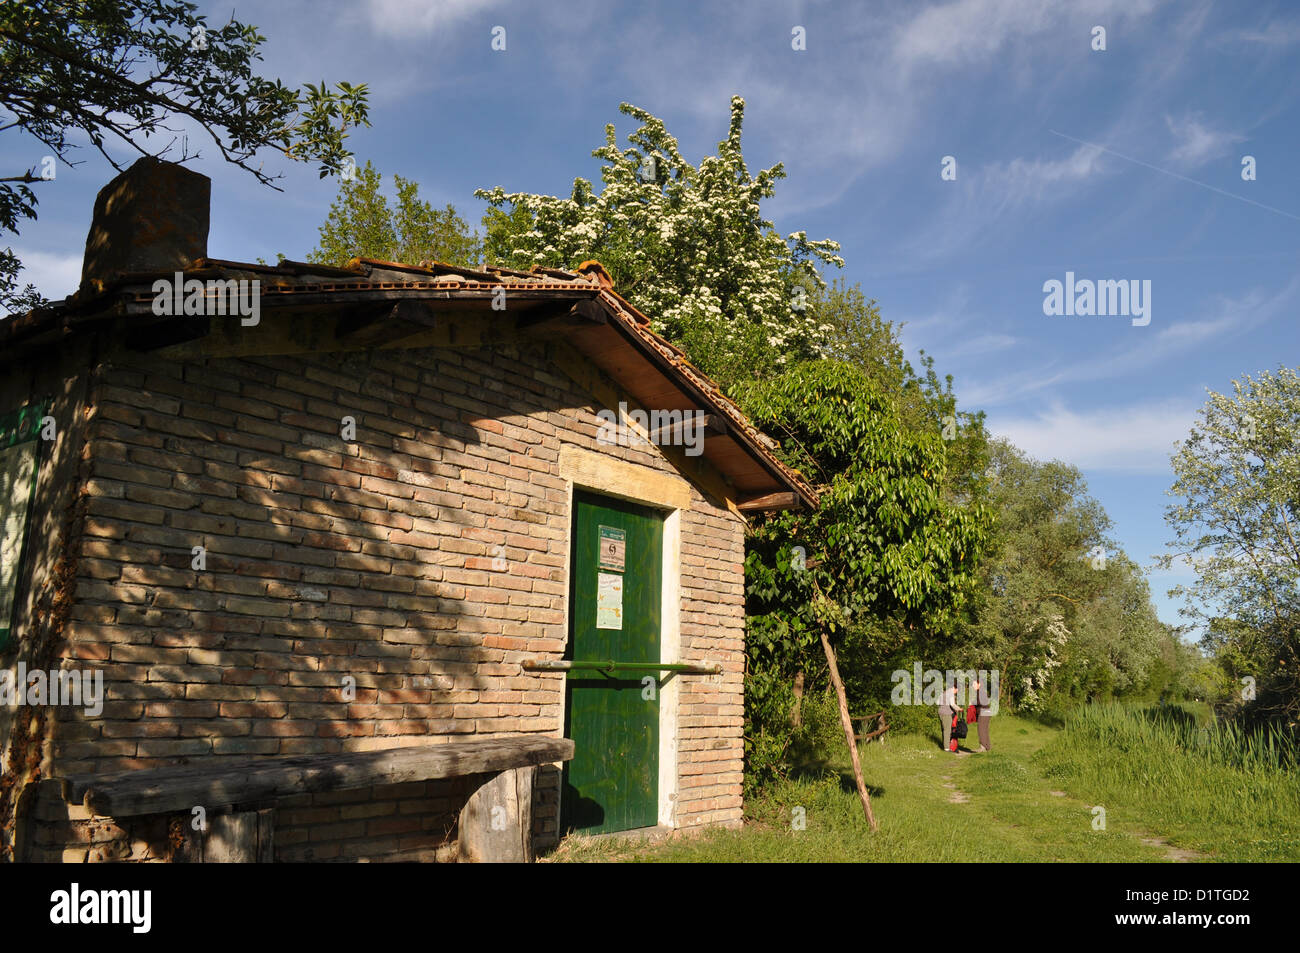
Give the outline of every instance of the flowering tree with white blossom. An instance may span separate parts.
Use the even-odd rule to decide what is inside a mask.
[[[603,162],[601,192],[578,177],[568,198],[490,189],[475,192],[491,206],[485,219],[488,263],[522,268],[535,263],[569,269],[588,259],[598,259],[612,275],[616,289],[655,321],[655,329],[683,348],[701,368],[723,382],[768,375],[799,360],[822,356],[829,327],[817,324],[809,298],[825,287],[818,265],[844,266],[836,241],[810,240],[802,230],[782,237],[762,215],[760,202],[773,196],[776,181],[785,175],[781,163],[752,176],[742,156],[741,141],[744,100],[733,96],[729,131],[715,156],[706,156],[696,167],[685,160],[662,120],[626,102],[619,109],[642,124],[628,138],[630,148],[619,149],[614,124],[606,125],[606,144],[592,153]]]

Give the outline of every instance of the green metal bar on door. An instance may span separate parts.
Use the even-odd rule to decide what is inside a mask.
[[[523,670],[553,672],[594,671],[609,673],[621,670],[638,671],[662,671],[689,674],[716,675],[721,673],[721,666],[717,664],[709,665],[682,663],[659,663],[619,662],[611,660],[568,661],[548,660],[527,660],[522,663]]]

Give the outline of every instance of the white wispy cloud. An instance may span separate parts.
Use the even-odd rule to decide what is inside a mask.
[[[1169,468],[1169,458],[1176,442],[1186,437],[1200,404],[1180,401],[1167,401],[1147,405],[1108,407],[1074,410],[1058,402],[1036,414],[1015,418],[1001,418],[990,421],[990,430],[997,436],[1004,437],[1037,459],[1060,459],[1083,469],[1145,473],[1163,472]]]
[[[1046,199],[1066,197],[1074,187],[1083,183],[1098,173],[1103,150],[1093,145],[1081,145],[1064,157],[1052,159],[1029,159],[1018,157],[1007,162],[995,162],[977,171],[973,191],[983,196],[987,205],[997,212],[1021,206],[1027,202],[1040,202]]]
[[[1226,155],[1235,143],[1244,141],[1244,137],[1225,130],[1212,129],[1198,113],[1178,119],[1165,115],[1165,121],[1174,140],[1174,148],[1167,154],[1170,160],[1194,166],[1198,166],[1210,160]]]
[[[1019,343],[1019,339],[1012,335],[997,333],[987,333],[963,341],[959,341],[952,345],[952,357],[957,360],[979,356],[983,356],[1012,348]]]
[[[379,34],[393,37],[429,34],[441,28],[449,27],[476,14],[508,5],[502,0],[365,0],[363,6],[371,27]],[[489,42],[485,36],[484,45]]]
[[[1124,328],[1124,343],[1094,358],[1083,360],[1052,360],[1020,371],[991,378],[969,380],[964,388],[964,398],[968,405],[986,407],[1005,406],[1058,385],[1087,383],[1133,377],[1152,373],[1185,355],[1219,340],[1245,335],[1288,312],[1300,289],[1299,275],[1271,294],[1257,288],[1234,297],[1222,296],[1208,303],[1202,317],[1161,324],[1158,286],[1153,287],[1152,324],[1146,328]],[[1128,335],[1142,335],[1138,347]],[[1072,319],[1045,318],[1042,320],[1076,320]]]
[[[958,0],[924,9],[898,28],[892,46],[894,60],[904,69],[922,68],[930,66],[954,66],[982,62],[995,54],[1014,39],[1039,33],[1059,9],[1053,10],[1052,4],[1006,0]]]
[[[1281,20],[1275,19],[1258,28],[1243,28],[1225,33],[1219,42],[1223,43],[1248,45],[1257,49],[1261,47],[1278,49],[1300,43],[1300,20]]]
[[[906,69],[985,63],[1013,43],[1046,33],[1065,24],[1075,27],[1086,21],[1101,17],[1124,18],[1144,16],[1159,6],[1161,0],[1078,0],[1068,3],[1058,0],[956,0],[928,7],[900,26],[894,38],[893,55],[896,62]]]
[[[1016,157],[1010,160],[990,162],[981,167],[958,166],[957,181],[949,183],[951,197],[938,206],[935,214],[898,244],[898,256],[910,269],[924,269],[931,264],[968,251],[983,241],[1007,218],[1040,207],[1045,208],[1070,199],[1106,173],[1103,149],[1090,145],[1080,145],[1061,155],[1039,158]]]
[[[22,263],[23,268],[18,277],[19,287],[32,283],[45,298],[57,301],[76,291],[80,284],[82,267],[82,256],[78,254],[62,254],[30,250],[15,246],[13,250]]]

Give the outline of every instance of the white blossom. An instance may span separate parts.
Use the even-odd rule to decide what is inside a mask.
[[[525,268],[535,263],[570,268],[587,259],[597,259],[609,269],[619,290],[672,336],[694,322],[730,322],[716,330],[733,336],[736,322],[743,322],[771,346],[804,356],[819,353],[829,326],[816,323],[811,312],[791,312],[789,302],[788,274],[801,274],[818,287],[824,286],[817,264],[843,266],[836,241],[809,241],[805,231],[791,232],[784,241],[760,214],[761,200],[773,196],[775,181],[785,176],[780,164],[751,176],[739,148],[744,101],[733,97],[728,137],[718,144],[718,153],[693,166],[684,160],[660,119],[627,103],[620,110],[642,123],[628,138],[631,148],[619,150],[613,125],[606,126],[606,144],[592,154],[605,163],[601,170],[602,188],[598,194],[588,180],[576,178],[569,198],[506,192],[500,188],[475,192],[494,206],[522,208],[532,215],[533,228],[517,237],[508,266]],[[648,156],[654,157],[656,175],[650,180],[643,172]]]

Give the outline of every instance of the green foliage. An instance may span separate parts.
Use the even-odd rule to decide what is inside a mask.
[[[865,297],[859,287],[837,282],[823,289],[809,289],[808,298],[812,320],[823,332],[824,356],[855,366],[895,402],[902,425],[911,432],[940,434],[944,440],[946,464],[942,491],[946,499],[959,504],[983,503],[987,494],[986,473],[989,463],[989,440],[983,411],[971,412],[959,409],[951,375],[939,378],[932,357],[921,351],[920,374],[905,357],[899,337],[899,327],[883,319],[876,302]]]
[[[322,177],[340,172],[350,154],[343,145],[350,128],[368,125],[367,86],[340,82],[332,91],[323,83],[295,90],[253,72],[265,39],[254,27],[232,19],[220,28],[210,27],[195,4],[173,0],[123,0],[115,3],[0,0],[0,105],[7,114],[5,129],[23,131],[45,145],[57,159],[69,164],[75,138],[83,136],[116,168],[122,168],[108,149],[112,142],[144,155],[164,155],[172,146],[170,121],[188,119],[207,133],[221,156],[269,185],[278,177],[264,171],[254,156],[266,147],[290,160],[317,163]],[[0,181],[0,229],[16,234],[19,218],[35,218],[36,196],[26,185],[46,180],[30,169]],[[13,308],[17,261],[9,250],[0,262],[0,302]],[[177,158],[182,162],[198,154],[186,151]]]
[[[747,734],[753,751],[774,759],[782,749],[772,739],[788,735],[789,686],[798,670],[817,677],[814,686],[823,687],[818,645],[823,629],[846,660],[845,676],[855,714],[866,714],[867,698],[889,699],[889,688],[879,664],[908,647],[916,649],[951,636],[977,583],[976,567],[988,539],[989,517],[981,506],[960,506],[944,499],[945,444],[938,432],[912,432],[902,425],[895,405],[860,369],[839,361],[801,363],[773,380],[739,385],[736,394],[759,428],[782,440],[785,460],[817,482],[822,503],[816,511],[778,513],[755,523],[746,555],[747,647],[751,685],[747,689]],[[770,760],[751,762],[751,771],[762,777],[780,773]],[[802,569],[795,546],[803,547]]]
[[[28,283],[20,289],[18,275],[22,268],[21,262],[9,246],[0,252],[0,311],[17,314],[48,305],[49,301],[42,296],[34,284]]]
[[[836,634],[859,617],[894,618],[941,635],[950,632],[974,587],[974,568],[986,544],[989,518],[980,506],[968,508],[947,504],[940,491],[945,469],[945,445],[938,434],[909,432],[901,425],[896,407],[859,369],[839,362],[802,363],[774,380],[738,386],[737,397],[758,426],[782,441],[785,460],[818,484],[822,502],[816,512],[787,512],[774,515],[755,528],[755,543],[746,561],[752,609],[767,608],[750,618],[760,644],[778,637],[806,646],[815,638],[816,625]],[[807,569],[790,569],[790,557],[794,544],[806,548]]]
[[[776,181],[785,175],[780,164],[752,176],[741,153],[744,100],[732,99],[730,127],[715,156],[706,156],[696,167],[685,160],[661,119],[625,102],[619,110],[642,124],[628,138],[631,148],[619,149],[614,125],[606,126],[606,144],[591,154],[602,161],[602,190],[597,194],[588,180],[577,178],[569,198],[506,192],[500,187],[475,191],[492,206],[485,220],[488,259],[518,268],[538,264],[570,268],[587,259],[597,259],[610,271],[616,290],[653,319],[655,329],[686,351],[697,365],[725,386],[739,380],[767,376],[796,361],[821,354],[823,331],[807,307],[806,289],[823,286],[817,263],[843,265],[835,241],[810,241],[802,230],[782,238],[760,212],[761,201],[773,196]]]
[[[483,252],[485,263],[490,266],[508,267],[513,263],[522,265],[527,252],[524,248],[517,248],[517,237],[533,230],[534,217],[526,204],[514,204],[509,211],[496,207],[489,207],[481,218],[484,235]]]
[[[1177,478],[1169,494],[1181,499],[1166,509],[1166,520],[1175,532],[1174,552],[1160,560],[1166,568],[1185,561],[1196,569],[1196,583],[1170,591],[1186,598],[1185,614],[1208,624],[1203,644],[1234,681],[1249,675],[1258,681],[1256,698],[1243,698],[1248,716],[1294,726],[1300,719],[1300,372],[1281,366],[1276,373],[1266,372],[1234,382],[1232,395],[1211,392],[1188,436],[1171,460]]]
[[[1300,787],[1294,782],[1299,761],[1296,739],[1275,726],[1248,731],[1232,723],[1204,720],[1180,705],[1140,709],[1112,704],[1083,706],[1071,713],[1061,736],[1034,760],[1047,776],[1080,788],[1115,815],[1120,809],[1152,811],[1152,827],[1194,830],[1193,845],[1197,840],[1244,860],[1293,859],[1300,850]]]
[[[744,682],[746,722],[744,736],[745,765],[744,784],[746,797],[751,797],[758,791],[788,773],[793,736],[792,714],[794,706],[793,673],[788,665],[773,664],[772,660],[759,658],[758,664],[751,660]],[[751,659],[756,654],[750,650]]]
[[[1133,701],[1168,702],[1202,699],[1213,702],[1224,696],[1222,673],[1205,655],[1199,646],[1184,640],[1182,629],[1162,623],[1158,641],[1158,652],[1151,660],[1144,688],[1128,693],[1128,698]]]
[[[831,768],[829,755],[836,755],[843,750],[845,742],[837,697],[833,691],[814,691],[804,695],[800,708],[801,722],[792,733],[790,760],[809,773],[823,773]]]
[[[1078,732],[1068,735],[1012,715],[1000,714],[993,722],[993,752],[959,759],[941,753],[933,738],[893,734],[885,747],[874,743],[862,750],[863,770],[872,789],[881,830],[872,834],[862,822],[862,808],[847,774],[847,755],[841,742],[831,771],[779,780],[746,801],[746,823],[741,829],[701,832],[701,836],[657,842],[567,837],[552,859],[678,862],[1004,862],[1162,863],[1172,858],[1217,861],[1300,860],[1300,813],[1295,782],[1280,771],[1249,773],[1232,767],[1193,761],[1173,744],[1156,744],[1150,749],[1156,760],[1143,761],[1143,751],[1118,752],[1096,736]],[[1093,830],[1093,806],[1107,807],[1106,830]],[[1164,769],[1184,758],[1186,768],[1169,777]]]
[[[309,261],[343,268],[353,256],[413,264],[423,261],[435,261],[469,267],[481,258],[482,245],[451,204],[440,211],[419,198],[419,185],[413,181],[394,174],[396,201],[392,206],[381,192],[382,177],[369,160],[353,177],[340,182],[339,192],[320,230],[319,246],[307,256]]]
[[[1146,582],[1139,569],[1107,535],[1110,523],[1099,503],[1090,496],[1081,472],[1060,462],[1037,462],[1002,440],[989,444],[988,498],[997,515],[996,551],[981,567],[981,604],[976,620],[965,633],[967,657],[981,667],[998,669],[1005,703],[1013,707],[1067,709],[1079,701],[1146,689],[1151,665],[1160,654],[1165,633],[1155,614]]]
[[[932,734],[938,737],[941,727],[936,708],[926,705],[911,705],[891,706],[890,700],[888,696],[864,702],[862,708],[872,710],[885,710],[887,722],[890,727],[886,737],[895,737],[905,734],[927,736]]]

